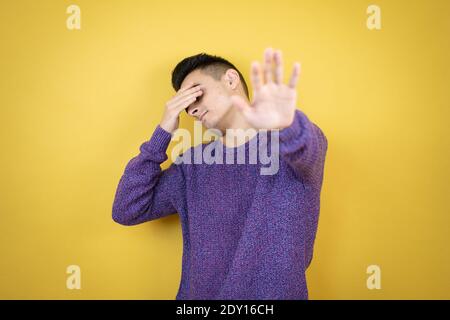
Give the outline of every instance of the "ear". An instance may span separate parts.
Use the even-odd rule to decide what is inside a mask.
[[[225,85],[232,90],[236,90],[237,89],[240,82],[240,80],[239,75],[235,69],[231,69],[231,68],[227,70],[224,75]]]

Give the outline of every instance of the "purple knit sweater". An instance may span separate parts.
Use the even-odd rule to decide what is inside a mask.
[[[151,138],[140,146],[140,153],[128,163],[118,185],[112,210],[112,220],[123,225],[134,225],[176,213],[180,216],[183,238],[182,274],[176,299],[251,299],[308,299],[305,271],[311,262],[318,223],[325,157],[327,149],[327,139],[319,127],[309,120],[305,114],[297,109],[292,125],[279,131],[279,171],[274,175],[260,175],[261,163],[253,164],[205,164],[172,163],[165,171],[159,165],[168,159],[166,151],[172,136],[158,125]],[[253,140],[259,141],[262,137],[259,133],[250,140],[236,148],[227,147],[217,140],[192,147],[186,151],[193,155],[195,147],[203,149],[211,143],[222,144],[225,162],[225,153],[232,153],[236,160],[238,148],[243,148],[247,156]]]

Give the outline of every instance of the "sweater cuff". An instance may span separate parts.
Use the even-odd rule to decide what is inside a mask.
[[[309,120],[306,115],[302,112],[296,108],[293,122],[290,126],[280,130],[279,135],[280,141],[285,142],[283,141],[288,141],[293,139],[297,139],[301,136],[300,135],[305,133],[303,131],[307,129],[307,126],[309,122]]]
[[[279,137],[280,143],[279,148],[280,154],[290,154],[303,149],[311,140],[312,136],[312,130],[311,123],[308,118],[304,113],[297,109],[296,111],[293,123],[290,126],[280,130]]]
[[[158,125],[152,135],[149,141],[145,145],[146,149],[153,152],[165,152],[167,149],[172,137],[171,133],[165,130],[159,125]]]

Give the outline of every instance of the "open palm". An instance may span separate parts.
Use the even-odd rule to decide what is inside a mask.
[[[250,105],[240,96],[231,96],[233,103],[242,113],[248,123],[257,129],[281,129],[290,125],[294,118],[295,113],[297,96],[296,87],[300,72],[300,64],[295,62],[289,83],[287,85],[283,83],[283,66],[282,55],[280,50],[273,51],[271,48],[267,48],[264,53],[264,67],[263,71],[259,62],[253,62],[251,68],[251,78],[253,89],[253,99]]]

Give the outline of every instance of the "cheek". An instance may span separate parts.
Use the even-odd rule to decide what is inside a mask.
[[[217,95],[215,101],[216,99],[215,103],[216,109],[220,109],[221,111],[225,111],[229,109],[231,105],[231,101],[229,96],[227,95]]]
[[[206,108],[211,111],[210,119],[219,119],[228,111],[231,106],[231,102],[230,98],[227,94],[217,90],[216,92],[212,91],[208,92],[203,98],[202,102]]]

